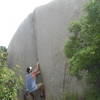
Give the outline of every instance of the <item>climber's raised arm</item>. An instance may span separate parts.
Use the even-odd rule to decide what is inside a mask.
[[[35,68],[32,72],[32,76],[35,77],[39,74],[40,74],[40,67],[38,63]]]

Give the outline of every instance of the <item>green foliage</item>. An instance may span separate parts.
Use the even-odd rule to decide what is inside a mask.
[[[19,76],[16,76],[16,73],[12,70],[8,68],[7,61],[7,49],[5,47],[1,46],[0,47],[0,100],[19,100],[17,98],[17,94],[18,90],[22,87],[23,83],[22,85],[23,81],[22,78],[19,74]]]
[[[1,89],[0,96],[0,100],[18,100],[16,99],[17,97],[17,89],[18,89],[16,77],[14,72],[6,67],[4,67],[0,69],[0,91]]]
[[[74,94],[70,93],[66,93],[62,96],[64,97],[60,100],[78,100],[77,96]]]
[[[6,47],[0,46],[0,67],[7,66],[7,51]]]
[[[70,64],[69,70],[70,74],[77,77],[84,76],[81,74],[83,70],[84,71],[88,72],[87,75],[87,81],[90,85],[90,86],[94,87],[96,92],[92,92],[95,93],[95,94],[99,92],[100,94],[100,0],[91,0],[86,6],[85,8],[86,14],[78,21],[73,22],[71,27],[70,30],[70,32],[73,34],[69,37],[71,38],[66,42],[65,47],[65,53],[69,60],[69,66]],[[91,98],[92,99],[85,99],[88,100],[99,100],[100,98],[100,96],[98,97],[99,99],[93,99],[93,96],[91,92],[90,94],[92,95]],[[87,97],[89,98],[89,96]]]
[[[90,89],[87,91],[86,91],[85,95],[84,100],[100,100],[100,91],[99,93],[96,89],[92,88]]]

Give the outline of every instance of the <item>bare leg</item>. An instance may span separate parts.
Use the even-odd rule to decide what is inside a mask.
[[[43,83],[39,83],[38,85],[37,83],[38,88],[40,91],[40,95],[41,97],[45,97],[45,89]]]
[[[27,100],[28,93],[26,92],[24,95],[24,100]]]
[[[25,94],[24,95],[24,100],[27,100],[27,98]]]
[[[32,91],[30,94],[32,98],[32,100],[35,100],[34,93]]]

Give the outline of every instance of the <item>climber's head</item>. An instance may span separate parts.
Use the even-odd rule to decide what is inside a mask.
[[[30,66],[31,67],[27,67],[26,71],[28,72],[26,73],[31,73],[32,71],[32,67]]]

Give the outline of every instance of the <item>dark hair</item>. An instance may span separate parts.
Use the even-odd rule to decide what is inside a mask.
[[[26,72],[29,73],[31,72],[31,68],[29,67],[27,67]]]

